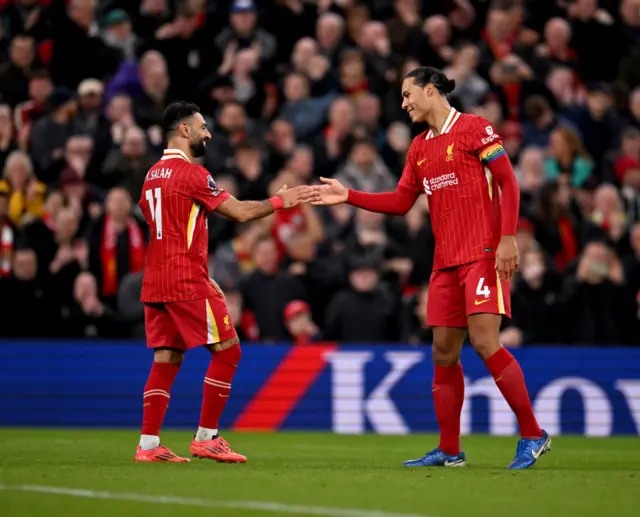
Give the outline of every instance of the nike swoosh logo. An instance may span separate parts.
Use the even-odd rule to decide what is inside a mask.
[[[443,463],[445,467],[449,467],[456,466],[462,463],[462,460],[451,461],[447,460]]]
[[[542,452],[544,449],[544,445],[537,450],[532,450],[532,455],[536,461],[540,457]]]
[[[489,299],[485,300],[475,300],[474,303],[477,306],[485,303],[491,300]]]
[[[427,160],[425,159],[419,161],[418,160],[417,165],[420,166]]]

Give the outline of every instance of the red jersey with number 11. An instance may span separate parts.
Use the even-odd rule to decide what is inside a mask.
[[[209,280],[207,259],[208,249],[207,213],[213,211],[229,197],[228,193],[218,188],[208,171],[203,167],[192,163],[182,151],[175,149],[166,149],[160,161],[149,170],[145,179],[139,204],[150,229],[150,240],[142,287],[141,302],[170,302],[195,300],[217,296]]]
[[[427,196],[435,242],[434,270],[449,268],[479,260],[493,258],[501,238],[501,213],[499,188],[487,166],[492,161],[504,154],[501,137],[495,132],[491,124],[481,117],[462,113],[452,109],[438,137],[429,130],[416,137],[409,148],[406,163],[399,185]]]

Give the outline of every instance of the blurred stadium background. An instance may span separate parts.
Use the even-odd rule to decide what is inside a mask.
[[[556,515],[634,515],[637,511],[640,409],[640,0],[0,0],[0,345],[4,361],[0,384],[0,514],[4,515],[149,515],[173,515],[190,507],[214,508],[216,515],[290,514],[359,517],[491,515]],[[130,463],[141,413],[140,396],[151,356],[144,346],[143,313],[139,298],[146,229],[137,207],[142,180],[164,148],[160,122],[164,107],[175,98],[198,102],[213,131],[204,162],[221,186],[243,199],[265,199],[281,186],[315,182],[319,176],[335,176],[354,188],[374,192],[394,189],[412,137],[425,128],[411,126],[401,108],[399,85],[404,73],[421,64],[443,68],[458,84],[450,99],[455,108],[487,117],[503,137],[523,192],[517,237],[523,265],[512,291],[513,319],[504,323],[502,338],[522,363],[539,420],[556,439],[556,449],[529,478],[502,473],[513,447],[517,426],[489,376],[470,350],[464,352],[467,395],[462,422],[473,465],[466,473],[407,473],[396,466],[432,447],[436,427],[431,398],[430,332],[425,323],[433,248],[428,209],[424,198],[403,218],[389,218],[342,206],[325,209],[304,206],[240,227],[210,216],[210,272],[223,288],[245,352],[223,422],[227,430],[279,433],[234,435],[234,446],[251,457],[245,470],[200,464],[190,471],[135,469]],[[194,351],[180,374],[167,418],[168,428],[192,429],[198,419],[205,352]],[[144,494],[166,494],[179,498],[149,507]],[[166,434],[175,447],[189,439],[186,432]]]

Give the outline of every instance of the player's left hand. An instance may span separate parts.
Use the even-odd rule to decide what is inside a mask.
[[[496,261],[495,268],[499,275],[500,279],[511,280],[515,272],[518,271],[519,265],[519,254],[515,236],[504,235],[501,239],[496,252]]]
[[[224,299],[226,297],[225,296],[221,288],[217,282],[211,278],[209,279],[212,286],[216,292],[220,297]]]

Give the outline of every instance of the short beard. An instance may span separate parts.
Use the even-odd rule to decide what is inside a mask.
[[[206,145],[204,140],[201,141],[196,143],[194,143],[190,144],[190,148],[193,156],[195,157],[193,158],[200,158],[204,156],[205,155]]]

